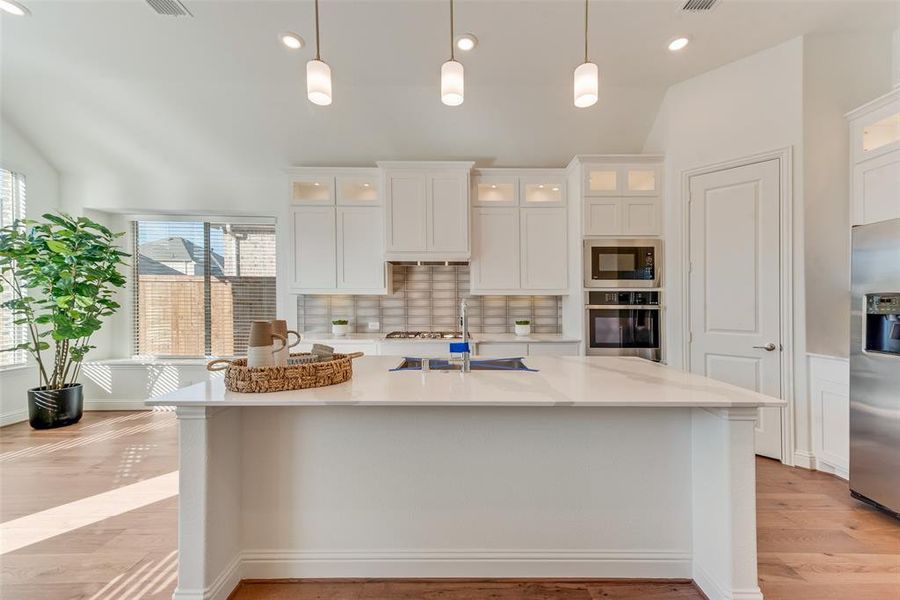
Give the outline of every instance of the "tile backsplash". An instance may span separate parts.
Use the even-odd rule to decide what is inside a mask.
[[[472,296],[469,292],[469,266],[419,266],[393,265],[393,276],[393,294],[381,296],[343,295],[299,295],[297,299],[298,327],[300,331],[330,331],[332,319],[349,319],[351,330],[358,333],[372,332],[457,330],[458,306],[462,297],[468,298],[469,316],[469,329],[471,333],[512,333],[516,319],[530,319],[533,333],[561,333],[561,296]],[[368,323],[378,321],[381,326],[375,330],[368,328]]]

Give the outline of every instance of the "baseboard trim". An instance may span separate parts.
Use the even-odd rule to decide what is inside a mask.
[[[763,595],[759,587],[747,589],[736,589],[730,590],[713,577],[700,566],[695,565],[693,569],[693,579],[694,583],[709,600],[764,600]]]
[[[316,552],[251,550],[243,553],[242,578],[247,579],[337,578],[445,578],[474,577],[478,578],[567,577],[649,579],[691,579],[692,559],[690,552],[499,551],[467,551],[349,552]]]
[[[816,470],[816,465],[817,461],[815,456],[811,452],[800,450],[795,450],[794,455],[794,466],[804,468],[808,470]]]
[[[241,555],[236,555],[229,563],[212,584],[206,588],[201,590],[195,589],[184,589],[176,588],[172,596],[172,600],[227,600],[232,593],[237,587],[242,579],[242,564]]]
[[[27,409],[21,409],[0,414],[0,427],[10,425],[28,420],[28,414]]]

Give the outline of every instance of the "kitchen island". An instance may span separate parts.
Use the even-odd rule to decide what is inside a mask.
[[[344,384],[311,390],[257,394],[227,393],[220,378],[179,390],[148,404],[176,406],[180,431],[179,567],[175,600],[225,599],[241,579],[321,577],[563,577],[692,579],[710,599],[761,600],[756,574],[754,423],[758,406],[783,406],[783,401],[640,359],[596,357],[528,357],[528,371],[430,372],[390,372],[398,357],[365,357],[354,362],[354,379]]]

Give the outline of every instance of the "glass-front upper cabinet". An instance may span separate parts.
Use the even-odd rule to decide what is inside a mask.
[[[565,204],[565,184],[563,178],[530,176],[520,178],[520,196],[522,205],[535,206],[560,206]]]
[[[658,164],[615,165],[605,164],[589,164],[584,164],[584,172],[583,187],[585,196],[616,196],[639,195],[658,195],[660,191],[660,169]]]
[[[476,175],[472,177],[473,183],[473,204],[477,206],[514,206],[518,204],[517,178],[513,176],[493,175]]]
[[[887,146],[900,142],[900,113],[893,113],[873,123],[863,126],[862,131],[862,148],[864,153],[874,152]]]
[[[379,204],[378,177],[374,175],[372,176],[339,176],[336,178],[337,190],[337,203],[340,205],[375,205]]]
[[[304,175],[302,176],[292,176],[291,181],[291,203],[294,205],[321,205],[334,204],[334,178],[330,176],[317,177],[314,175]]]

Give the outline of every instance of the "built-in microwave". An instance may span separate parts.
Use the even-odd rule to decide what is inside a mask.
[[[661,287],[662,245],[659,239],[586,239],[584,243],[584,288],[626,288]]]

